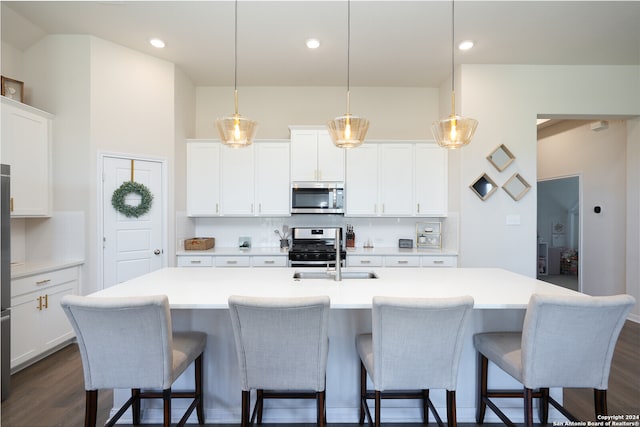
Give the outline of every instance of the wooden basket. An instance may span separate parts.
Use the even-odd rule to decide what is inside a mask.
[[[186,239],[184,242],[184,250],[205,250],[213,248],[215,245],[215,238],[193,238],[191,239]]]

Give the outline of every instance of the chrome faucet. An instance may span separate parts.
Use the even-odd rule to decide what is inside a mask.
[[[341,228],[337,227],[336,230],[335,243],[336,253],[335,262],[336,260],[335,268],[335,272],[334,281],[342,281],[341,264],[341,245],[342,247],[341,238]]]

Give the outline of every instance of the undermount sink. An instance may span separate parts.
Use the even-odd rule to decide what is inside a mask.
[[[335,276],[335,272],[321,271],[295,271],[292,279],[300,280],[301,279],[325,279],[334,280]],[[352,271],[344,272],[344,270],[341,274],[342,279],[377,279],[378,277],[374,272],[356,271]]]

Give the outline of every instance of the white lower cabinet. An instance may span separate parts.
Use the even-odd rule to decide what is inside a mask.
[[[385,267],[420,267],[420,258],[417,256],[386,256],[384,261],[385,263]]]
[[[285,253],[280,255],[177,255],[177,267],[216,267],[220,268],[229,267],[288,267],[288,258]]]
[[[288,258],[284,256],[251,256],[251,267],[286,267],[288,264]]]
[[[213,266],[213,257],[209,256],[177,256],[177,267],[209,267]]]
[[[421,265],[424,267],[448,267],[453,268],[457,267],[457,256],[421,256]]]
[[[58,346],[74,337],[73,330],[60,304],[61,297],[71,294],[77,294],[79,286],[79,266],[71,267],[12,280],[11,319],[11,367],[12,371],[20,369],[37,360]]]
[[[347,267],[383,267],[383,256],[353,255],[347,255]]]

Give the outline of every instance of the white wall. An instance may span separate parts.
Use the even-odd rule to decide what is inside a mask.
[[[86,238],[84,250],[85,266],[84,294],[97,289],[100,283],[98,267],[100,256],[98,232],[98,153],[103,152],[167,160],[169,167],[167,172],[168,194],[167,206],[172,205],[167,219],[168,248],[174,249],[174,216],[173,211],[175,138],[174,65],[158,59],[91,36],[47,36],[24,52],[25,69],[32,88],[32,104],[56,115],[54,123],[54,211],[80,211],[84,220],[82,231]],[[33,241],[43,232],[43,224],[37,224],[38,234],[34,223]],[[38,248],[29,246],[26,250],[31,254],[38,254]],[[50,221],[49,226],[54,228],[57,223],[67,225],[66,221]],[[48,229],[49,235],[57,236],[60,232]],[[51,258],[61,253],[49,252]],[[30,238],[27,224],[27,243]]]
[[[626,121],[610,120],[608,128],[597,132],[590,129],[590,123],[582,123],[577,127],[573,127],[573,121],[545,129],[539,133],[538,148],[538,180],[571,175],[580,175],[582,187],[580,197],[583,239],[579,256],[582,287],[583,292],[592,295],[606,295],[626,293],[625,270],[626,233],[626,150],[627,144]],[[602,210],[600,214],[596,214],[593,210],[595,206],[600,206]]]
[[[640,116],[640,82],[638,66],[547,66],[503,65],[463,65],[461,69],[462,102],[459,111],[480,121],[473,143],[462,150],[460,163],[461,183],[461,266],[497,266],[534,277],[535,273],[536,241],[536,117],[540,115],[575,117],[584,116],[604,117],[608,115],[627,116]],[[534,187],[519,202],[515,202],[501,189],[484,203],[465,187],[485,171],[501,186],[514,172],[518,172]],[[500,174],[486,161],[486,156],[502,142],[517,156],[515,162]],[[506,215],[519,215],[521,225],[506,225]],[[626,140],[631,143],[631,135]]]
[[[627,292],[635,297],[637,301],[640,301],[640,263],[637,261],[640,260],[640,178],[640,119],[627,120],[627,133],[628,137],[627,150],[627,213],[626,222],[627,226],[626,235],[626,270]],[[640,322],[640,310],[637,303],[633,315],[636,321]]]
[[[288,125],[323,125],[334,118],[346,112],[346,89],[338,87],[240,87],[239,91],[239,114],[259,122],[256,139],[272,139],[289,138]],[[351,114],[365,116],[371,122],[367,136],[368,139],[432,139],[429,124],[438,118],[438,90],[433,88],[388,88],[356,87],[351,89]],[[197,92],[196,117],[196,131],[195,138],[218,138],[215,126],[215,119],[233,114],[234,105],[233,88],[223,87],[198,87]]]

